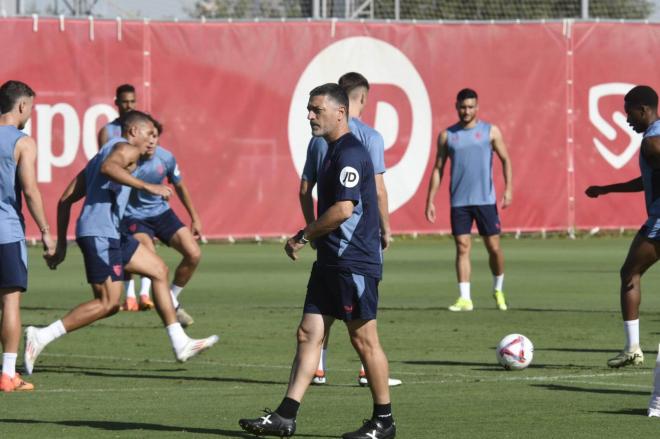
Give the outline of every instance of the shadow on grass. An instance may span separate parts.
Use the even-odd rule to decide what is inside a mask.
[[[150,431],[173,432],[218,435],[225,437],[250,438],[254,438],[255,436],[239,430],[211,429],[207,428],[191,428],[150,423],[130,422],[102,421],[78,420],[50,421],[29,419],[0,419],[0,423],[25,424],[49,424],[70,427],[85,427],[111,431],[145,430]],[[337,436],[324,436],[305,434],[295,434],[300,437],[332,438]]]
[[[542,351],[565,352],[588,353],[607,353],[611,354],[620,352],[620,347],[611,349],[601,349],[579,348],[541,348],[535,347],[534,351]]]
[[[472,370],[491,371],[502,371],[502,367],[494,361],[491,363],[459,361],[433,360],[425,360],[411,361],[398,361],[397,363],[412,365],[433,366],[458,366],[462,367],[469,366],[476,366]],[[590,370],[594,368],[590,366],[584,366],[572,364],[534,364],[534,363],[528,366],[529,369],[556,369],[560,370],[571,369],[586,369]],[[395,363],[395,361],[390,361],[390,363]]]
[[[622,409],[614,411],[598,411],[593,413],[597,413],[617,415],[627,415],[642,416],[647,417],[647,409],[633,408],[629,409]]]
[[[544,388],[548,390],[558,391],[579,392],[589,393],[606,394],[629,395],[641,395],[646,396],[650,395],[650,391],[638,391],[619,389],[592,388],[572,386],[563,385],[555,384],[531,384],[532,387]]]
[[[38,371],[50,373],[80,375],[94,377],[117,378],[125,378],[138,380],[143,379],[169,380],[180,381],[197,381],[216,382],[220,383],[225,382],[249,384],[278,385],[287,385],[288,383],[284,381],[260,380],[244,378],[224,377],[205,377],[181,375],[168,375],[130,372],[105,372],[98,370],[90,370],[87,368],[81,368],[69,366],[52,366],[40,366]],[[114,369],[107,369],[111,371]]]

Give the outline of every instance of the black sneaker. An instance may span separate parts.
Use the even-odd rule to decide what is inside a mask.
[[[239,424],[242,429],[252,434],[263,436],[291,437],[295,433],[296,427],[295,418],[291,419],[287,419],[268,409],[264,410],[265,416],[254,419],[240,419]]]
[[[356,431],[343,434],[342,439],[391,439],[395,438],[396,432],[396,428],[394,422],[389,428],[385,428],[381,422],[376,420],[371,419],[369,420],[365,420],[363,426]]]

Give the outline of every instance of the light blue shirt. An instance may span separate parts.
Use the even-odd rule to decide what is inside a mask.
[[[104,126],[107,134],[107,139],[110,140],[114,138],[122,137],[122,128],[119,117]]]
[[[139,162],[138,167],[134,175],[138,178],[146,182],[154,184],[161,184],[166,176],[170,184],[178,184],[181,180],[181,175],[175,158],[173,154],[160,146],[157,146],[155,153],[150,159]],[[141,219],[153,217],[161,214],[170,208],[168,202],[158,195],[154,195],[144,191],[132,190],[130,196],[125,215],[127,217]]]
[[[646,208],[648,216],[660,217],[660,170],[653,169],[644,157],[644,156],[640,150],[639,159],[639,164],[644,188]],[[660,120],[657,120],[649,126],[643,135],[644,138],[651,137],[660,136]]]
[[[452,207],[456,207],[497,204],[493,182],[492,169],[493,151],[490,138],[491,124],[479,120],[475,127],[467,129],[458,124],[453,125],[447,129],[447,140],[448,152],[451,162],[450,202]]]
[[[17,178],[17,164],[14,157],[16,142],[25,135],[14,126],[8,125],[4,126],[0,126],[0,244],[4,244],[16,242],[24,240],[24,219],[22,213],[21,189],[20,182]]]
[[[386,171],[384,155],[384,141],[382,135],[377,131],[356,118],[349,119],[349,128],[367,150],[371,158],[375,174],[381,174]],[[302,175],[302,179],[311,182],[317,182],[320,169],[328,149],[328,145],[323,137],[312,137],[308,145],[307,156]]]
[[[127,205],[131,188],[111,180],[99,171],[106,158],[110,155],[116,144],[128,141],[120,137],[109,140],[87,164],[84,170],[86,186],[86,194],[82,211],[77,221],[76,237],[102,237],[120,239],[119,224]]]

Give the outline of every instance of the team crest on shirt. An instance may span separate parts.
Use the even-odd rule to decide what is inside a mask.
[[[162,164],[158,164],[157,168],[156,169],[158,173],[158,174],[162,175],[164,171],[163,165]]]
[[[354,167],[346,166],[341,170],[339,178],[340,182],[344,187],[351,188],[355,187],[359,183],[360,177],[358,172]]]
[[[475,134],[475,139],[478,141],[480,141],[482,137],[482,133],[479,131],[478,130]]]

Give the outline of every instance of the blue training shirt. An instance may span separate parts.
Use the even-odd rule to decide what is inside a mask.
[[[377,197],[372,160],[361,142],[352,133],[347,133],[328,146],[328,151],[320,169],[318,181],[318,217],[322,216],[324,212],[337,202],[349,200],[355,202],[351,217],[330,233],[316,240],[317,248],[317,261],[321,266],[346,268],[352,272],[380,279],[382,275],[382,258],[380,242],[380,227]]]
[[[653,169],[644,157],[644,156],[640,151],[639,158],[639,164],[644,188],[646,208],[648,216],[660,217],[660,170],[657,169]],[[647,129],[643,135],[644,138],[651,137],[660,136],[660,120],[655,120]]]
[[[21,189],[20,182],[17,177],[17,164],[14,157],[15,147],[19,139],[26,135],[13,125],[0,126],[0,244],[7,244],[24,240],[24,219],[22,213]]]
[[[371,158],[376,175],[386,172],[384,156],[384,141],[382,135],[373,128],[356,118],[349,119],[349,129],[367,149]],[[327,143],[323,137],[312,137],[308,145],[307,155],[302,175],[302,179],[310,182],[317,182],[319,171],[328,149]]]
[[[122,137],[122,129],[120,120],[121,119],[117,118],[104,126],[108,137],[107,136],[108,141],[114,138]]]
[[[138,167],[134,175],[138,178],[146,182],[154,184],[161,184],[166,176],[170,184],[176,184],[181,181],[181,177],[176,160],[173,154],[161,146],[157,146],[154,154],[150,159],[139,162]],[[125,216],[130,218],[143,219],[153,217],[161,214],[170,208],[169,203],[160,196],[151,194],[144,191],[132,190],[129,199],[129,203],[126,210]]]
[[[496,204],[496,197],[493,183],[492,170],[493,150],[490,138],[491,124],[479,120],[475,127],[467,129],[457,123],[447,129],[447,143],[449,156],[451,160],[450,202],[452,207],[457,207],[479,205],[491,205]]]
[[[84,204],[76,225],[76,237],[102,237],[120,239],[119,224],[127,205],[131,188],[111,180],[99,171],[106,158],[110,155],[116,144],[128,141],[120,137],[109,140],[87,164],[84,170],[86,186],[86,194]]]

